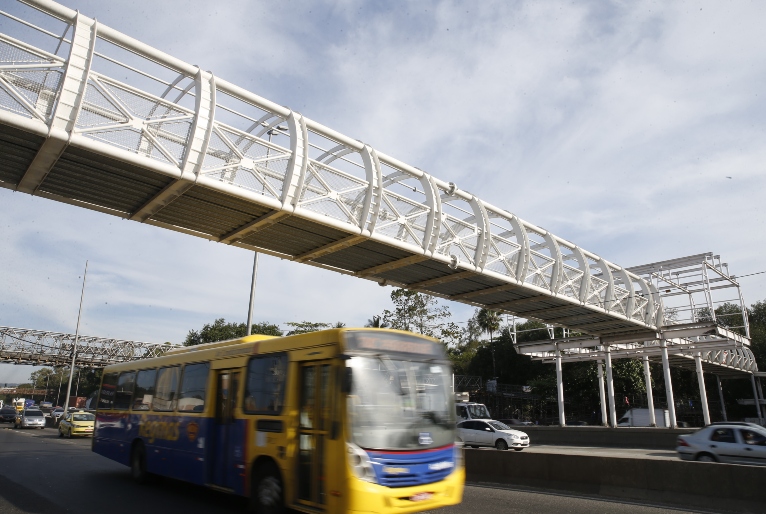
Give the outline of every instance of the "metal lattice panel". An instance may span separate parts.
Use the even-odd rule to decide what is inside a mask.
[[[71,363],[75,340],[75,334],[70,334],[10,327],[0,327],[0,362],[19,364],[63,366]],[[168,343],[161,344],[80,335],[77,341],[77,364],[86,367],[101,367],[111,364],[161,356],[169,350],[180,346]]]
[[[316,122],[148,46],[52,1],[23,0],[23,4],[48,16],[55,26],[47,29],[22,20],[26,32],[15,29],[11,18],[0,37],[0,131],[42,137],[31,163],[22,156],[29,144],[20,145],[14,171],[0,171],[1,186],[375,281],[418,290],[455,301],[487,307],[597,335],[636,333],[663,325],[661,300],[652,294],[650,282],[465,191]],[[13,138],[4,138],[2,147],[14,148]]]

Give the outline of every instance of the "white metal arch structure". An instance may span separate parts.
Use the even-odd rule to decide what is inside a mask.
[[[75,334],[70,334],[10,327],[0,327],[0,362],[19,364],[38,365],[68,366],[71,362],[75,338]],[[102,367],[110,364],[160,356],[169,350],[180,346],[168,343],[161,344],[80,335],[77,344],[77,365],[88,367]]]
[[[661,325],[661,302],[644,279],[467,192],[299,114],[153,48],[56,3],[44,0],[25,0],[5,16],[0,48],[0,186],[387,284],[420,290],[443,298],[491,308],[600,336],[647,332]]]

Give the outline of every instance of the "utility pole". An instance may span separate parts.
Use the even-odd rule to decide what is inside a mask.
[[[66,412],[69,406],[69,399],[71,392],[77,350],[77,346],[79,338],[79,332],[83,301],[87,275],[88,260],[86,261],[85,270],[83,277],[83,283],[81,292],[81,296],[76,329],[75,339],[72,351],[72,357],[66,397],[65,399],[64,410]]]

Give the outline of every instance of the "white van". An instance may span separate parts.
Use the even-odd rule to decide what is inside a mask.
[[[618,421],[618,426],[641,427],[650,427],[650,410],[647,408],[630,408]],[[670,425],[668,409],[654,409],[656,426],[661,427],[669,427]]]

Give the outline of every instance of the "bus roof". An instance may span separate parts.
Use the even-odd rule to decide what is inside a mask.
[[[117,372],[129,370],[181,364],[187,362],[195,362],[244,357],[256,354],[261,354],[284,351],[291,351],[338,344],[338,353],[345,351],[343,344],[345,339],[340,335],[345,332],[378,332],[404,335],[408,339],[419,339],[434,342],[439,341],[431,337],[400,330],[367,328],[342,328],[340,329],[330,329],[289,336],[280,337],[263,335],[253,335],[235,339],[180,348],[170,350],[162,356],[148,359],[137,360],[114,364],[107,366],[104,372]]]
[[[254,335],[247,336],[240,338],[220,341],[198,345],[181,347],[172,349],[166,352],[164,355],[174,355],[215,348],[226,346],[249,343],[263,340],[272,339],[279,336],[273,336],[256,334]]]

